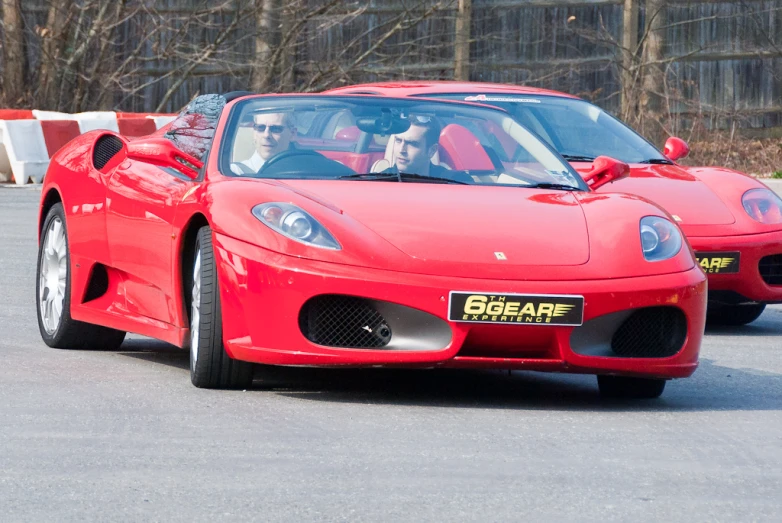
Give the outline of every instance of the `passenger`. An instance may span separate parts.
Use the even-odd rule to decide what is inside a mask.
[[[280,113],[258,113],[253,116],[253,140],[255,147],[255,153],[245,161],[231,163],[231,170],[237,174],[256,174],[268,159],[281,152],[288,150],[291,146],[291,140],[296,136],[296,130],[293,119],[292,114],[287,112]]]
[[[392,143],[392,165],[382,173],[408,173],[445,178],[449,177],[447,169],[438,165],[433,164],[431,160],[438,151],[441,127],[432,117],[411,117],[411,124],[406,132],[390,136]]]

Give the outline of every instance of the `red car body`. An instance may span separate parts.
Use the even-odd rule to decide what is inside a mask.
[[[518,369],[659,378],[682,378],[695,372],[705,319],[706,279],[685,241],[675,257],[652,263],[644,260],[637,222],[645,215],[670,219],[669,214],[642,198],[620,194],[540,189],[362,181],[257,179],[228,176],[220,170],[219,155],[234,106],[244,101],[275,98],[255,96],[230,100],[219,114],[204,165],[193,179],[175,172],[165,156],[178,154],[160,143],[166,127],[153,136],[123,142],[103,167],[96,167],[96,143],[116,137],[111,131],[94,131],[81,136],[54,155],[42,189],[40,231],[49,210],[59,202],[64,208],[70,259],[70,314],[73,320],[153,337],[184,348],[189,345],[188,253],[193,247],[194,230],[206,225],[211,227],[221,303],[224,350],[231,359],[277,365],[447,367]],[[305,309],[324,296],[358,298],[380,310],[393,333],[403,335],[383,348],[329,346],[314,342],[306,329]],[[263,225],[250,211],[263,202],[286,202],[305,210],[337,238],[342,250],[317,249],[291,240]],[[619,330],[631,320],[652,325],[677,344],[671,354],[604,354]],[[558,325],[551,313],[560,295],[584,297],[580,325]],[[513,302],[513,295],[542,296],[523,320],[510,324],[483,323],[494,315],[517,313],[517,305],[491,305],[494,294],[498,303]],[[472,312],[486,306],[476,317],[449,319],[449,304],[453,292],[478,293],[487,300],[474,299]],[[323,145],[322,152],[347,163],[366,160],[369,153],[334,151]],[[659,317],[661,310],[675,311],[680,323]],[[631,324],[628,335],[646,336]],[[302,137],[299,142],[317,144],[319,140]]]
[[[782,303],[782,220],[772,223],[762,223],[751,218],[743,207],[742,196],[751,189],[768,189],[759,180],[742,173],[719,167],[687,167],[671,161],[668,165],[635,163],[619,158],[631,166],[630,176],[599,188],[597,192],[624,192],[641,196],[660,205],[674,216],[688,239],[708,277],[710,301],[727,304]],[[531,95],[536,97],[581,100],[577,97],[561,92],[514,85],[468,82],[428,81],[410,81],[357,85],[335,89],[328,92],[339,94],[356,93],[372,93],[387,96],[441,96],[453,100],[457,94],[481,103],[492,104],[492,95]],[[667,148],[680,149],[674,159],[686,155],[690,149],[678,139],[671,139],[666,146],[666,155],[674,156]],[[572,165],[582,173],[589,170],[591,162],[570,161]],[[594,156],[609,154],[597,148],[589,152]]]

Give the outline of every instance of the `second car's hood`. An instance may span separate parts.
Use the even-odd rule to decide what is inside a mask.
[[[589,240],[584,212],[572,193],[497,187],[355,181],[345,182],[285,181],[291,187],[314,193],[328,201],[414,259],[432,261],[496,265],[499,258],[505,267],[537,265],[563,266],[585,264],[589,259]]]
[[[720,198],[704,183],[684,170],[674,165],[654,165],[632,164],[630,176],[602,187],[598,192],[623,192],[638,195],[658,204],[671,214],[680,219],[682,225],[729,225],[736,221],[734,216]],[[591,164],[573,164],[581,174],[589,170]]]

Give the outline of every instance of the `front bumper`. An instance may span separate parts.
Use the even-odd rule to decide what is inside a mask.
[[[712,237],[687,237],[696,255],[700,252],[740,252],[739,272],[723,274],[716,272],[708,272],[708,287],[710,292],[715,291],[736,293],[748,301],[767,302],[782,302],[782,285],[770,285],[764,281],[759,268],[761,259],[767,256],[782,255],[782,231],[768,233],[738,236]]]
[[[214,243],[216,260],[220,277],[224,343],[228,354],[235,359],[267,364],[303,366],[379,366],[489,368],[628,375],[668,378],[687,377],[696,370],[705,322],[706,296],[706,277],[697,266],[688,271],[660,276],[594,281],[552,282],[486,280],[412,274],[340,265],[286,256],[215,233]],[[428,350],[401,350],[327,347],[309,341],[300,327],[300,310],[311,297],[331,294],[355,296],[406,306],[435,316],[450,329],[450,339],[440,347]],[[673,307],[682,312],[686,321],[686,337],[676,355],[661,358],[596,356],[574,351],[571,341],[594,319],[627,310],[659,306]],[[529,294],[575,294],[584,296],[584,323],[581,327],[537,325],[506,325],[453,322],[447,320],[449,292],[453,290]]]

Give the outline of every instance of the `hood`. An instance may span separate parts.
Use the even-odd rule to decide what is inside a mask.
[[[678,166],[672,165],[656,165],[632,164],[630,176],[602,187],[596,192],[622,192],[641,196],[659,205],[672,215],[681,219],[681,225],[685,227],[689,225],[729,225],[736,221],[734,216],[716,193],[707,185]],[[573,166],[581,173],[588,171],[590,164],[580,163]]]
[[[500,260],[505,270],[526,266],[564,266],[586,264],[590,254],[586,220],[579,203],[573,193],[503,187],[357,181],[286,181],[286,185],[326,200],[412,258],[420,261],[451,263],[476,266],[486,264],[496,268]],[[462,270],[447,270],[450,275],[464,275]]]

